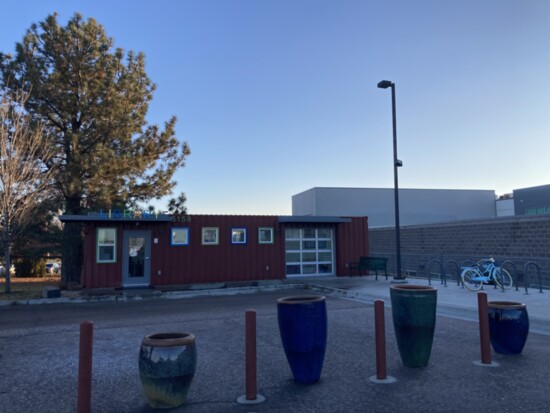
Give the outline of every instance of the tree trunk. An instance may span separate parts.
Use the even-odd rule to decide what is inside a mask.
[[[71,284],[80,284],[83,264],[83,249],[82,226],[80,223],[70,223],[66,222],[63,229],[62,250],[61,283],[61,288],[66,289]]]
[[[4,259],[5,275],[4,273],[5,279],[5,293],[7,294],[11,293],[11,277],[10,270],[11,266],[10,255],[10,250],[9,243],[8,241],[4,247]]]
[[[80,285],[81,281],[81,276],[83,264],[83,244],[82,223],[76,223],[68,222],[64,224],[63,231],[62,243],[61,247],[62,251],[61,286],[62,289],[67,289],[71,283]],[[74,214],[78,215],[82,212],[80,196],[74,196],[66,199],[66,214]]]

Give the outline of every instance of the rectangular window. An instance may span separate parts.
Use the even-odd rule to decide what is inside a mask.
[[[258,232],[258,243],[261,244],[272,244],[274,243],[274,239],[273,237],[274,231],[272,227],[259,227]]]
[[[231,244],[246,244],[247,242],[247,229],[245,228],[232,228],[231,231]]]
[[[219,245],[219,228],[217,227],[203,227],[202,230],[202,235],[201,239],[202,241],[202,245]]]
[[[171,228],[171,234],[170,245],[175,246],[188,246],[189,244],[189,227],[173,227],[175,228]]]
[[[96,257],[97,263],[116,263],[116,244],[117,232],[116,228],[97,228],[97,242]]]

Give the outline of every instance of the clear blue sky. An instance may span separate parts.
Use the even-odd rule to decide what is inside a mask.
[[[399,171],[400,188],[429,188],[494,189],[499,195],[520,188],[550,183],[550,0],[357,0],[241,0],[149,1],[29,0],[3,3],[0,30],[0,51],[12,52],[32,22],[38,22],[56,10],[63,25],[75,12],[98,19],[119,48],[145,52],[148,74],[158,87],[147,119],[160,125],[172,115],[178,116],[177,137],[189,142],[192,152],[186,167],[177,173],[178,188],[187,194],[189,213],[244,214],[291,214],[291,196],[315,186],[354,187],[393,187],[391,108],[391,91],[376,88],[377,81],[388,79],[397,85],[398,156],[405,164]]]

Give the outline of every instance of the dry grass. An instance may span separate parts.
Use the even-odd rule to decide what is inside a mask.
[[[20,278],[11,276],[11,294],[5,294],[5,279],[0,277],[0,300],[6,300],[10,301],[15,300],[25,300],[38,298],[42,298],[42,291],[44,287],[51,286],[58,287],[60,282],[60,276],[51,276],[39,278]]]

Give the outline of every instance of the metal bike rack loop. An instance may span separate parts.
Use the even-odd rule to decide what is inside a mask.
[[[527,283],[527,271],[529,266],[534,266],[536,270],[537,274],[537,278],[539,285],[539,293],[543,293],[542,287],[542,283],[540,267],[537,263],[533,261],[530,261],[525,264],[524,269],[524,278],[525,294],[528,294]]]
[[[436,259],[432,259],[429,263],[427,267],[428,275],[428,281],[430,286],[431,284],[431,273],[430,271],[432,264],[436,263],[439,265],[440,273],[440,278],[442,285],[443,283],[445,287],[447,287],[446,278],[444,272],[443,266],[440,260]]]
[[[445,264],[445,268],[450,264],[454,265],[456,269],[456,274],[457,274],[456,278],[457,286],[461,285],[460,284],[460,268],[457,262],[453,260],[447,260]]]
[[[516,265],[511,261],[507,260],[501,264],[501,268],[503,268],[507,265],[511,267],[513,270],[513,276],[512,274],[514,285],[515,283],[515,290],[519,292],[518,274]]]

